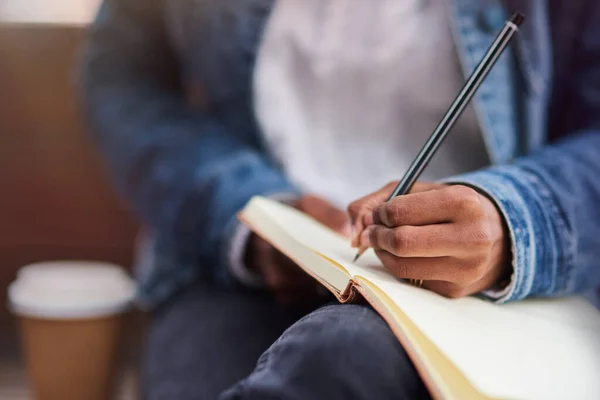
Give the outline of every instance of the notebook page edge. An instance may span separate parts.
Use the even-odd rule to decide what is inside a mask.
[[[264,212],[264,208],[270,206],[275,203],[289,209],[289,207],[268,199],[257,196],[251,199],[238,215],[239,220],[258,235],[271,244],[295,262],[308,273],[330,290],[338,297],[347,287],[353,276],[346,270],[341,270],[334,264],[325,259],[309,246],[293,237],[285,228],[271,218],[268,212]],[[316,268],[312,265],[321,266]]]
[[[486,396],[474,387],[456,366],[445,356],[392,300],[374,283],[362,276],[354,276],[358,290],[386,321],[410,357],[433,397],[437,399],[472,399],[495,400]]]

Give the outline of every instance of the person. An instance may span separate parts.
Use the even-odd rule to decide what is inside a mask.
[[[385,267],[400,278],[423,279],[425,288],[452,298],[476,294],[500,303],[536,296],[558,296],[576,293],[592,295],[600,283],[600,117],[600,4],[594,1],[454,0],[447,2],[428,1],[288,0],[164,1],[104,0],[90,32],[83,63],[82,86],[85,110],[95,140],[112,171],[116,184],[147,225],[139,272],[140,304],[155,311],[143,378],[145,398],[214,398],[221,392],[221,399],[428,398],[428,393],[398,341],[375,311],[363,305],[326,305],[289,326],[297,317],[329,300],[318,285],[289,260],[240,224],[235,215],[253,195],[269,196],[292,205],[348,237],[354,246],[373,246]],[[519,9],[527,16],[516,43],[500,59],[412,192],[382,205],[393,184],[378,187],[401,176],[487,48],[509,12]],[[289,308],[277,308],[271,297]],[[349,204],[350,223],[343,210]]]

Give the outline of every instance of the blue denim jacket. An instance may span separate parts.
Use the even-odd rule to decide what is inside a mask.
[[[251,82],[255,55],[273,0],[105,0],[91,29],[83,61],[82,86],[85,109],[96,143],[110,166],[117,186],[152,231],[150,266],[140,274],[140,303],[149,308],[201,275],[230,280],[225,263],[231,236],[237,224],[236,214],[252,195],[297,191],[265,151],[253,113]],[[561,0],[453,0],[453,24],[456,45],[466,74],[471,73],[511,10],[521,9],[528,17],[514,46],[501,59],[473,99],[492,165],[485,169],[448,179],[472,186],[493,198],[506,219],[512,241],[514,276],[510,292],[499,301],[519,300],[527,296],[556,296],[594,291],[600,284],[600,2]]]

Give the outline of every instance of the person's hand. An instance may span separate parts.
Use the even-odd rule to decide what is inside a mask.
[[[396,186],[396,182],[392,182],[381,189],[350,204],[348,208],[355,235],[352,240],[353,247],[372,247],[385,267],[400,279],[424,279],[423,287],[445,296],[455,298],[477,293],[495,286],[510,274],[510,245],[504,220],[490,199],[467,186],[424,183],[416,183],[409,194],[397,197],[386,203],[388,197]]]
[[[322,286],[287,257],[257,235],[252,234],[249,240],[246,256],[246,264],[260,274],[263,278],[267,287],[281,304],[293,308],[304,310],[317,305],[328,298],[328,292]],[[338,233],[350,237],[350,223],[347,213],[335,207],[323,199],[311,195],[301,197],[291,204],[297,209],[309,215]]]

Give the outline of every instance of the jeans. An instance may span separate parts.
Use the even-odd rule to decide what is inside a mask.
[[[246,378],[221,395],[220,400],[248,400],[252,399],[271,400],[294,400],[306,399],[317,400],[430,399],[429,394],[404,350],[399,342],[383,319],[369,307],[361,305],[330,305],[313,312],[290,327],[260,358],[254,371]]]
[[[150,329],[144,348],[140,387],[143,400],[214,400],[226,389],[250,373],[262,353],[294,322],[300,317],[281,308],[270,295],[223,288],[211,282],[198,282],[153,313]]]

